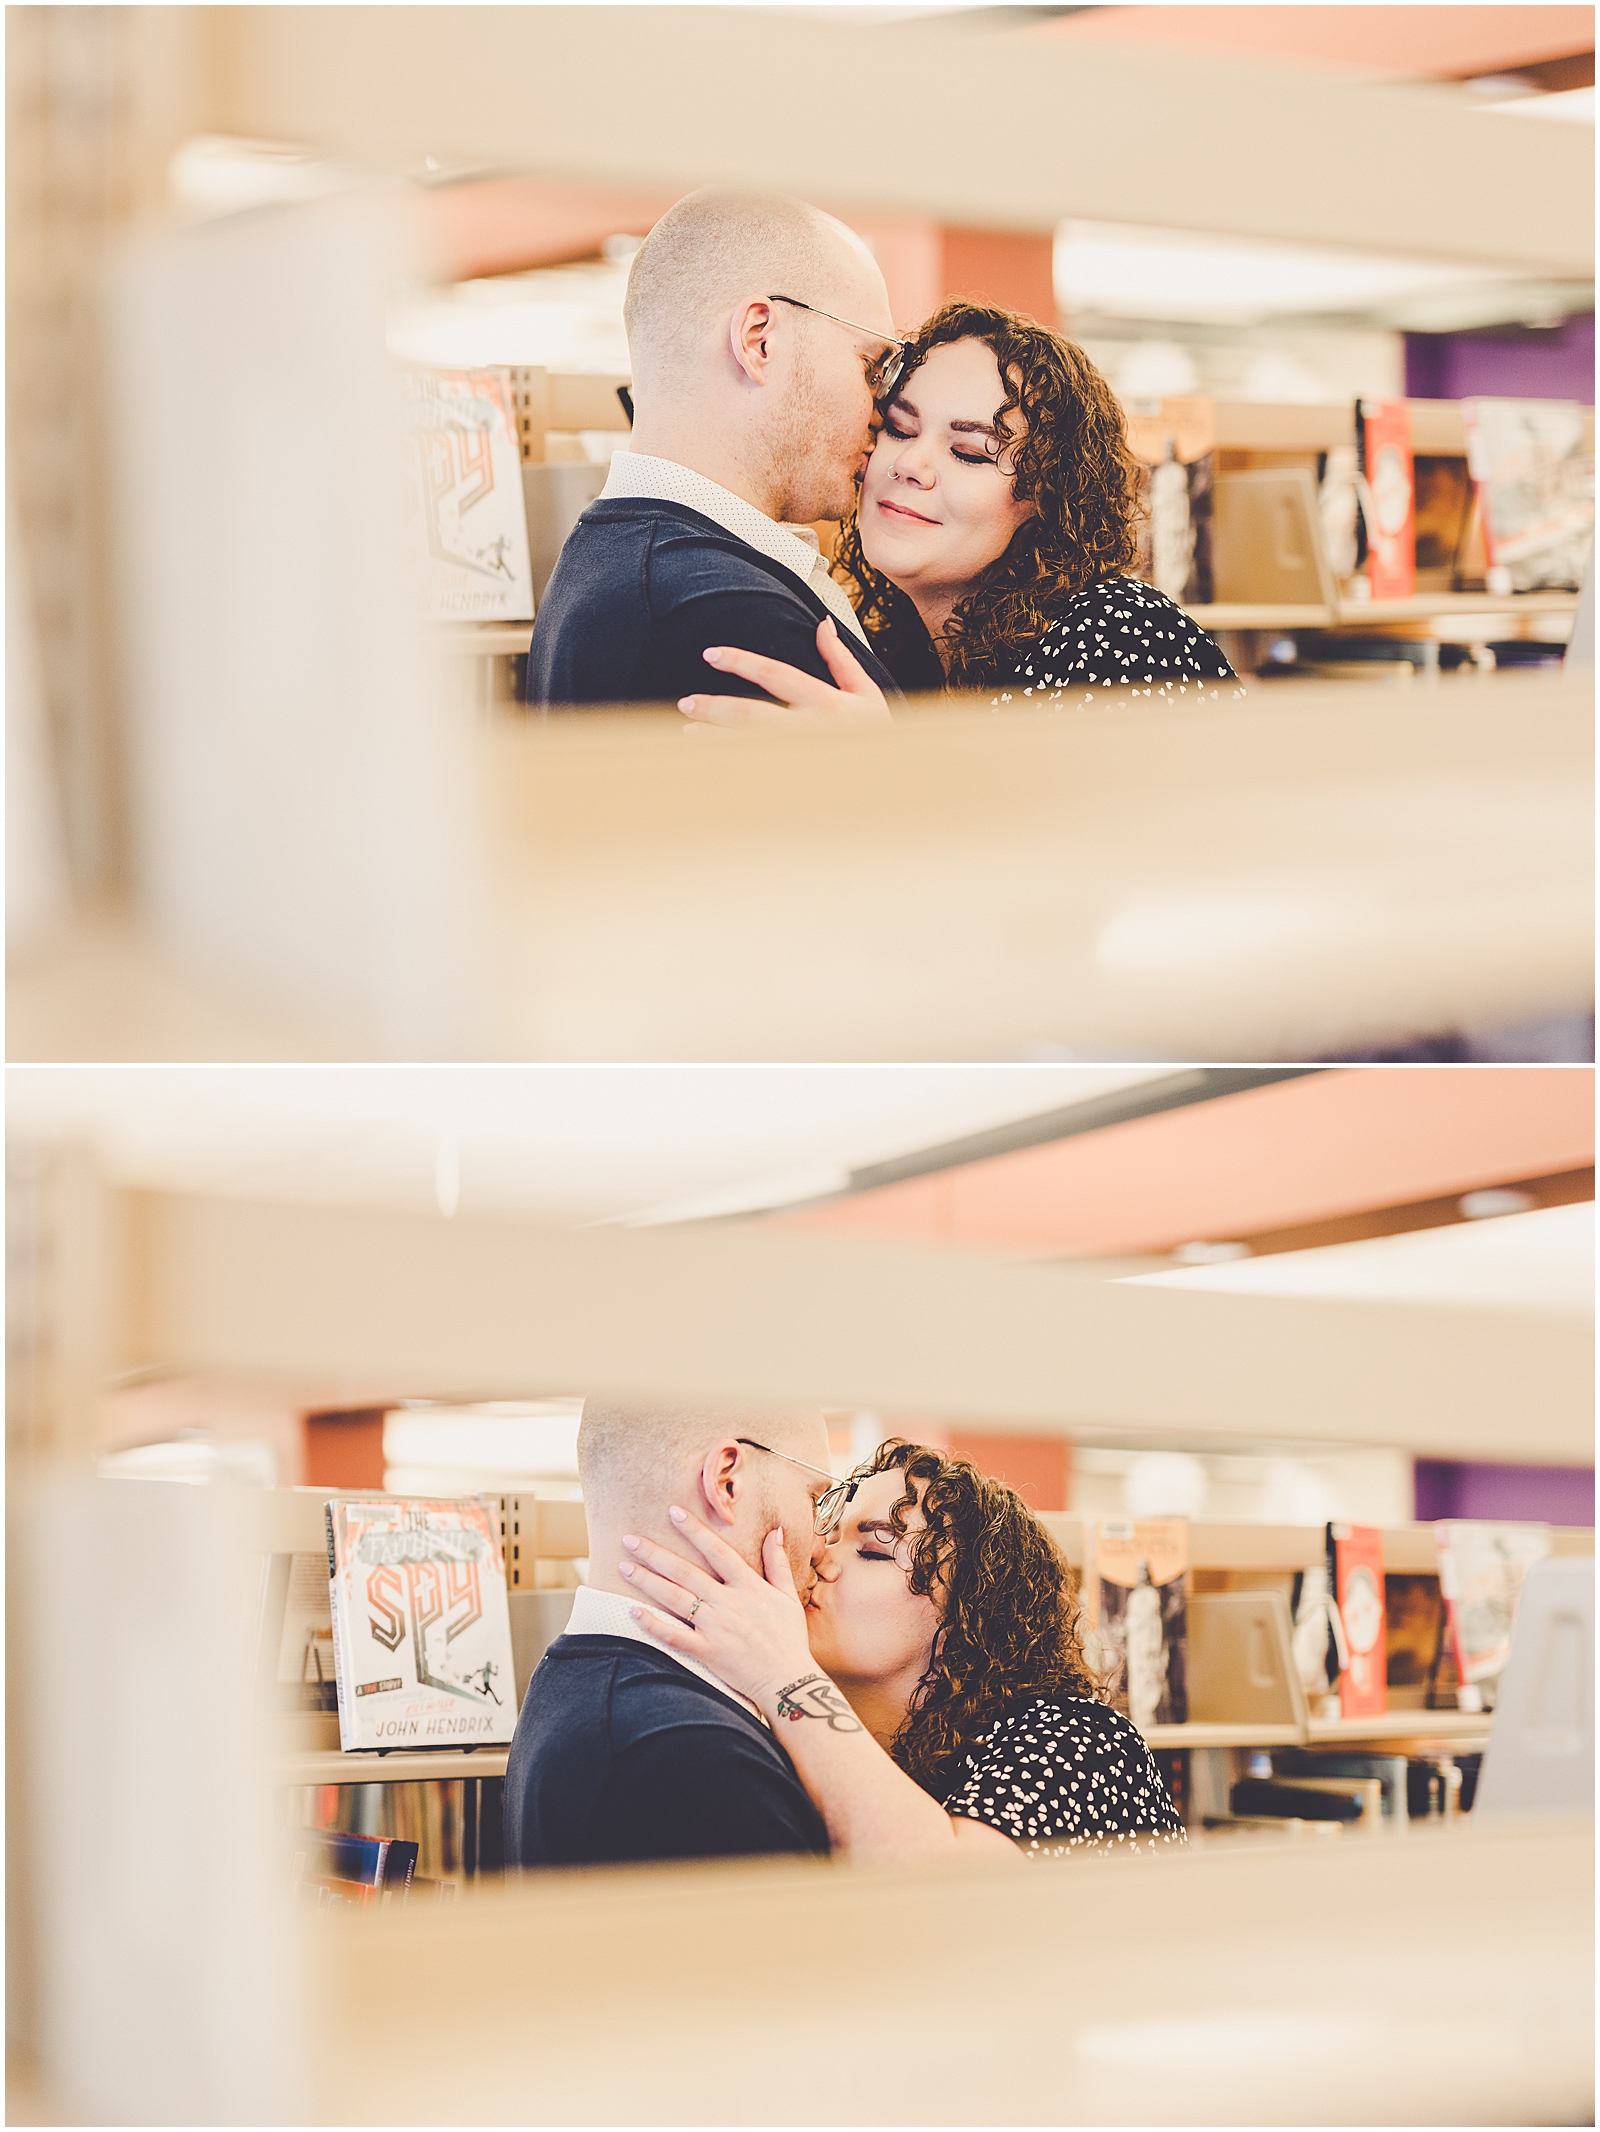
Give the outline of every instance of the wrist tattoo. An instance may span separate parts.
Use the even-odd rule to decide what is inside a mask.
[[[778,1692],[777,1715],[795,1722],[804,1717],[825,1719],[831,1729],[842,1732],[858,1732],[863,1728],[839,1690],[826,1675],[815,1673],[801,1677]]]

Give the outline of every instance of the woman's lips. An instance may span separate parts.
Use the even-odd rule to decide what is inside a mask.
[[[941,522],[915,512],[904,506],[891,502],[886,499],[880,499],[878,505],[879,510],[907,517],[915,522],[935,526]]]

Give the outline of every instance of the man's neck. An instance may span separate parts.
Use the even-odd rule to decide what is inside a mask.
[[[700,426],[682,425],[668,419],[637,419],[628,444],[632,451],[683,466],[726,489],[774,521],[783,522],[786,499],[759,455],[742,448],[739,438],[713,435]]]

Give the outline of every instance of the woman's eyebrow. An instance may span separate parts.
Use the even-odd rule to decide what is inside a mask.
[[[954,432],[975,433],[992,436],[997,433],[993,424],[974,421],[952,420],[948,426]]]

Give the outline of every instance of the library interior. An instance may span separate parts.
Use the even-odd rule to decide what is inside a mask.
[[[1113,1067],[1000,1066],[12,1068],[8,1119],[7,2118],[11,2124],[1581,2124],[1592,2120],[1594,1071],[1580,1066]],[[708,1441],[732,1409],[748,1463],[801,1413],[828,1481],[881,1492],[811,1560],[828,1602],[792,1614],[845,1649],[847,1580],[880,1573],[888,1441],[922,1446],[926,1479],[1033,1533],[1030,1576],[1071,1595],[1078,1712],[1144,1773],[1133,1819],[1043,1826],[1020,1863],[969,1801],[974,1847],[957,1862],[846,1829],[827,1858],[775,1840],[696,1860],[666,1846],[530,1842],[518,1774],[539,1679],[576,1647],[639,1660],[643,1631],[585,1630],[581,1614],[628,1590],[605,1559],[608,1413],[685,1415]],[[854,1748],[795,1683],[783,1735]]]
[[[1593,10],[1579,6],[908,6],[18,7],[7,10],[8,1056],[23,1060],[1089,1059],[1585,1061],[1592,1058]],[[1108,681],[1087,710],[978,649],[942,691],[926,668],[886,722],[815,716],[690,748],[674,702],[561,706],[530,652],[566,536],[633,460],[628,277],[672,203],[704,186],[782,193],[845,223],[901,338],[957,298],[1014,314],[1114,403],[1137,538],[1124,593],[1170,604],[1224,686],[1182,692]],[[841,519],[799,528],[833,556]]]

